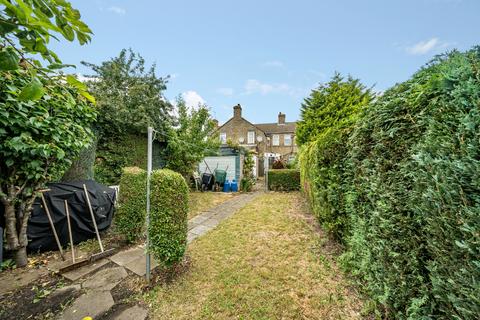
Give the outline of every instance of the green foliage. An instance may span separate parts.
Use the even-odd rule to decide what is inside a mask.
[[[94,168],[95,172],[95,180],[101,183],[109,185],[114,185],[119,183],[124,167],[134,166],[146,170],[147,166],[147,137],[127,134],[116,137],[118,139],[104,140],[102,145],[97,145],[96,156],[96,160]]]
[[[254,167],[255,163],[253,159],[252,153],[246,149],[244,158],[243,169],[242,178],[240,182],[240,190],[244,192],[250,192],[252,189],[255,182],[253,174]]]
[[[94,107],[83,98],[77,89],[65,82],[63,78],[52,75],[48,77],[43,77],[36,75],[34,70],[19,70],[0,73],[0,138],[2,142],[0,146],[0,156],[2,160],[0,164],[0,199],[5,207],[5,215],[7,219],[7,247],[12,250],[17,250],[27,245],[26,228],[31,206],[35,197],[35,192],[48,182],[61,176],[82,148],[88,147],[92,139],[92,134],[89,128],[95,120],[96,114]],[[33,83],[39,83],[42,88],[42,95],[24,93],[26,87]],[[17,265],[21,266],[27,261],[25,256],[23,261],[17,261]]]
[[[96,75],[88,76],[91,80],[87,82],[87,86],[96,98],[99,112],[96,129],[99,135],[99,147],[110,140],[116,140],[120,136],[127,134],[140,135],[146,134],[147,127],[151,126],[157,131],[164,134],[171,123],[171,118],[169,114],[172,110],[171,104],[163,97],[163,93],[166,89],[167,78],[156,77],[155,64],[147,69],[143,58],[131,50],[123,49],[118,56],[97,65],[83,61],[82,64],[92,69]]]
[[[48,48],[50,38],[57,39],[58,34],[68,41],[76,40],[82,45],[88,43],[91,38],[92,32],[86,24],[82,22],[80,12],[72,7],[69,1],[62,0],[0,0],[0,36],[2,45],[0,45],[0,71],[9,70],[15,70],[19,68],[20,59],[25,53],[30,54],[40,54],[42,58],[50,63],[49,68],[54,69],[63,67],[60,60],[56,54]],[[39,60],[31,60],[38,68],[41,65]],[[22,60],[27,63],[31,63],[30,61]]]
[[[141,237],[142,237],[145,224],[146,210],[146,182],[147,176],[146,171],[137,167],[128,167],[123,170],[120,182],[119,206],[114,219],[115,226],[128,242],[134,242]]]
[[[301,120],[297,123],[296,136],[297,144],[300,146],[308,142],[313,141],[322,133],[332,127],[342,128],[349,127],[358,111],[367,106],[371,101],[373,97],[371,90],[362,85],[358,79],[354,79],[349,76],[346,80],[337,72],[328,83],[320,85],[317,89],[312,90],[310,96],[304,100],[301,110]]]
[[[277,191],[294,191],[300,189],[300,174],[299,170],[293,169],[274,169],[268,171],[268,190]]]
[[[341,241],[348,230],[348,220],[345,205],[345,189],[349,184],[349,180],[345,165],[348,150],[347,142],[359,113],[373,98],[372,93],[363,86],[358,79],[349,78],[345,80],[337,73],[331,81],[311,93],[310,97],[305,100],[302,112],[302,120],[297,132],[301,137],[303,144],[299,154],[302,183],[303,189],[309,200],[313,211],[324,228],[337,239]]]
[[[149,232],[150,242],[150,251],[157,261],[169,266],[181,260],[185,252],[187,241],[187,230],[188,200],[189,190],[184,178],[181,175],[170,170],[165,169],[163,170],[153,170],[151,178],[151,208]]]
[[[170,128],[167,135],[167,146],[163,153],[166,163],[166,168],[178,172],[187,179],[195,169],[195,167],[206,155],[217,152],[220,144],[216,130],[216,126],[211,116],[208,108],[204,105],[199,105],[198,108],[188,108],[183,99],[179,96],[176,107],[178,112],[178,116],[176,125]]]
[[[90,146],[80,151],[79,155],[76,159],[72,161],[72,164],[68,170],[66,171],[60,181],[92,180],[94,179],[94,169],[93,171],[95,161],[96,139],[94,138]]]
[[[409,80],[390,89],[363,114],[349,142],[350,154],[349,166],[353,180],[345,194],[353,231],[347,240],[348,250],[344,256],[345,264],[361,279],[367,292],[392,318],[429,319],[434,318],[477,319],[480,309],[480,183],[480,47],[465,53],[453,52],[437,57]]]

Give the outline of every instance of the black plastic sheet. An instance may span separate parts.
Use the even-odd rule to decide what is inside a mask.
[[[53,183],[48,185],[50,191],[43,193],[62,246],[67,246],[69,243],[69,237],[66,212],[64,200],[67,200],[69,209],[73,240],[74,244],[96,237],[93,223],[82,184],[86,185],[97,225],[100,232],[105,231],[110,227],[114,215],[116,191],[114,189],[104,186],[92,180],[61,183]],[[44,210],[41,198],[37,198],[33,206],[33,210],[28,224],[27,233],[29,242],[28,247],[28,251],[37,251],[58,250],[56,242],[46,213]]]

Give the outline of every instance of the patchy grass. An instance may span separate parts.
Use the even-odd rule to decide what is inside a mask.
[[[190,219],[196,216],[201,213],[235,197],[238,193],[209,192],[208,192],[191,192],[189,196],[189,207],[190,209],[188,219]]]
[[[220,224],[218,228],[190,244],[188,251],[191,261],[191,270],[170,284],[159,285],[145,296],[147,302],[152,308],[150,314],[152,319],[350,319],[361,318],[362,301],[352,289],[337,267],[332,257],[333,247],[305,214],[306,206],[299,193],[270,193],[262,195],[229,219]]]

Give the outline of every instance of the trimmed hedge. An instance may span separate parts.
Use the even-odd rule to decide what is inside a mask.
[[[169,266],[181,260],[185,252],[187,241],[188,201],[189,189],[185,180],[180,174],[167,169],[153,171],[151,178],[151,207],[149,232],[150,238],[150,251],[157,260]]]
[[[118,209],[114,219],[115,226],[128,242],[133,242],[142,236],[145,223],[146,209],[146,171],[137,167],[128,167],[123,169],[123,173],[120,180],[120,192]]]
[[[268,171],[268,189],[274,191],[294,191],[300,189],[300,174],[299,170],[293,169],[274,169]]]
[[[480,46],[466,53],[453,52],[436,58],[407,81],[389,90],[365,112],[351,138],[349,164],[353,178],[347,193],[347,203],[352,225],[352,235],[347,239],[348,251],[343,257],[351,270],[363,280],[364,286],[379,308],[391,317],[401,319],[429,319],[433,318],[476,319],[480,313],[480,82]]]

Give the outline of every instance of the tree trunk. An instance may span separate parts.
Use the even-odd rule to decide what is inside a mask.
[[[27,255],[26,247],[19,247],[18,250],[15,251],[15,259],[16,267],[22,267],[26,266],[28,262]]]

